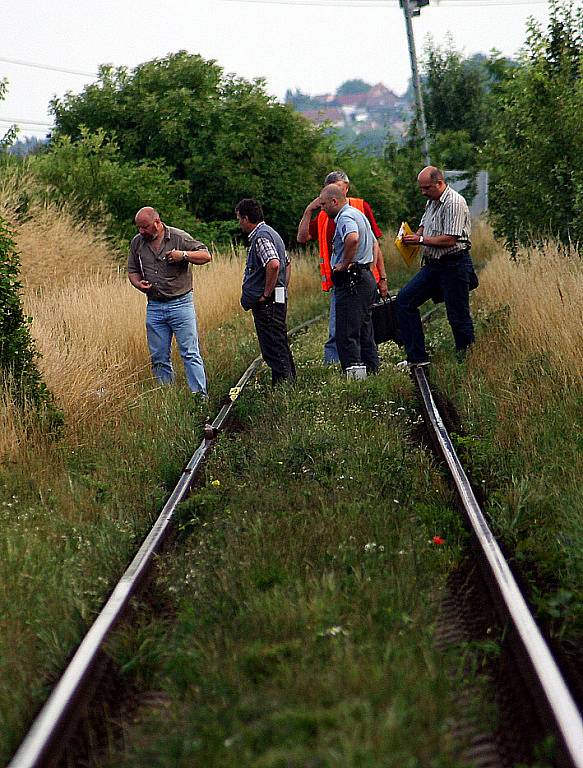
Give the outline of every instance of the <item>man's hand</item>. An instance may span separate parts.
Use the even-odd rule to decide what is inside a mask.
[[[342,263],[337,264],[333,269],[334,272],[340,272],[347,271],[349,266],[350,266],[350,263],[346,264]]]
[[[403,235],[402,242],[406,245],[415,246],[420,244],[420,235],[415,234],[413,235]]]
[[[152,284],[148,281],[143,279],[139,281],[139,282],[136,286],[138,289],[145,293],[149,291],[152,287]]]
[[[320,200],[319,196],[309,203],[305,210],[306,212],[313,213],[317,210],[321,208]]]
[[[380,294],[383,299],[387,298],[389,294],[388,283],[385,277],[378,282],[377,286]]]
[[[310,236],[309,232],[310,224],[313,214],[321,208],[319,196],[312,200],[305,209],[299,224],[296,238],[298,243],[305,244],[310,240]]]
[[[182,250],[174,249],[168,252],[167,252],[166,256],[168,261],[174,263],[184,261],[186,260],[184,256],[186,252]]]

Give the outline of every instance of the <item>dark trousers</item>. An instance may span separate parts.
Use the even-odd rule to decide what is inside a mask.
[[[396,303],[400,329],[408,360],[411,364],[428,361],[419,309],[424,302],[436,296],[442,296],[445,303],[448,320],[451,326],[457,351],[463,351],[474,342],[475,338],[469,303],[469,279],[473,268],[470,253],[465,250],[458,259],[451,261],[431,261],[425,264],[417,274],[398,293]]]
[[[287,304],[282,304],[271,301],[264,301],[252,307],[253,316],[260,349],[264,360],[272,372],[272,386],[285,379],[296,379],[295,365],[288,341],[286,321]]]
[[[378,353],[374,338],[371,311],[371,307],[375,300],[377,288],[373,275],[367,270],[361,271],[361,281],[352,288],[348,286],[335,286],[336,318],[335,336],[338,353],[343,371],[354,365],[366,365],[367,372],[376,372],[379,367],[379,360]]]

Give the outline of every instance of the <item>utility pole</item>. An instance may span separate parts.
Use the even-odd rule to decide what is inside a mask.
[[[399,0],[401,6],[404,12],[408,43],[412,75],[412,80],[419,119],[419,124],[422,148],[426,166],[431,165],[427,137],[427,132],[424,108],[416,54],[412,23],[412,15],[419,16],[421,7],[429,4],[429,0]]]

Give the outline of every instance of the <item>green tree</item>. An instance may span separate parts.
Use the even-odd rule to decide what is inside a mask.
[[[465,59],[453,46],[452,40],[448,40],[445,46],[437,46],[430,40],[425,49],[423,66],[424,70],[423,90],[428,128],[432,134],[465,131],[470,141],[476,145],[482,142],[488,130],[489,119],[487,105],[487,72],[478,59]]]
[[[296,89],[294,93],[291,89],[287,89],[284,99],[284,103],[289,105],[298,111],[301,111],[318,108],[322,103],[308,94],[303,92],[300,89]]]
[[[369,92],[368,91],[373,87],[371,85],[360,79],[352,79],[345,82],[339,86],[336,92],[336,96],[343,96]]]
[[[443,46],[438,46],[430,38],[424,52],[423,67],[424,71],[423,84],[424,101],[431,146],[432,161],[444,168],[465,170],[472,175],[482,163],[481,151],[492,130],[494,109],[501,83],[505,81],[513,67],[513,62],[503,57],[495,50],[487,57],[481,54],[466,58],[455,48],[449,38]]]
[[[91,133],[83,126],[78,141],[63,134],[51,144],[48,150],[31,158],[31,168],[48,187],[48,195],[74,206],[80,218],[106,223],[115,241],[125,248],[129,239],[135,234],[134,217],[137,210],[145,204],[155,206],[164,218],[176,226],[186,229],[195,229],[198,222],[187,207],[189,188],[188,182],[173,179],[171,168],[167,168],[162,161],[155,160],[138,162],[123,160],[116,140],[107,137],[103,128]]]
[[[224,75],[217,63],[183,52],[144,63],[131,72],[124,68],[101,67],[98,82],[85,88],[81,94],[69,94],[51,103],[57,127],[55,141],[68,137],[73,143],[82,139],[84,126],[91,135],[103,129],[105,138],[116,141],[120,163],[146,163],[171,172],[173,180],[188,183],[186,206],[195,217],[208,222],[233,220],[233,207],[242,196],[255,196],[261,200],[271,221],[287,239],[292,240],[307,197],[320,181],[328,167],[333,166],[336,152],[330,138],[286,105],[280,104],[266,93],[264,83]]]
[[[416,121],[410,127],[408,139],[405,143],[399,144],[389,136],[385,147],[384,158],[384,165],[393,175],[395,188],[398,194],[395,203],[395,224],[403,220],[408,220],[411,226],[415,230],[421,218],[425,205],[425,200],[418,190],[417,175],[424,165],[424,159],[416,128]]]
[[[491,172],[491,204],[497,229],[513,247],[519,242],[547,235],[558,236],[564,243],[583,242],[583,137],[580,126],[583,103],[583,9],[577,9],[567,2],[551,0],[548,30],[544,31],[534,22],[530,23],[528,37],[520,62],[510,78],[501,88],[492,136],[486,150]]]

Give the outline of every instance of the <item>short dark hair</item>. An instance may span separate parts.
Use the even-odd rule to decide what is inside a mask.
[[[430,179],[433,184],[435,184],[442,181],[445,182],[445,178],[443,172],[439,169],[433,168],[430,173]]]
[[[257,200],[250,198],[244,198],[236,205],[235,212],[238,213],[241,218],[246,217],[250,222],[254,224],[258,223],[264,219],[264,216],[261,204]]]

